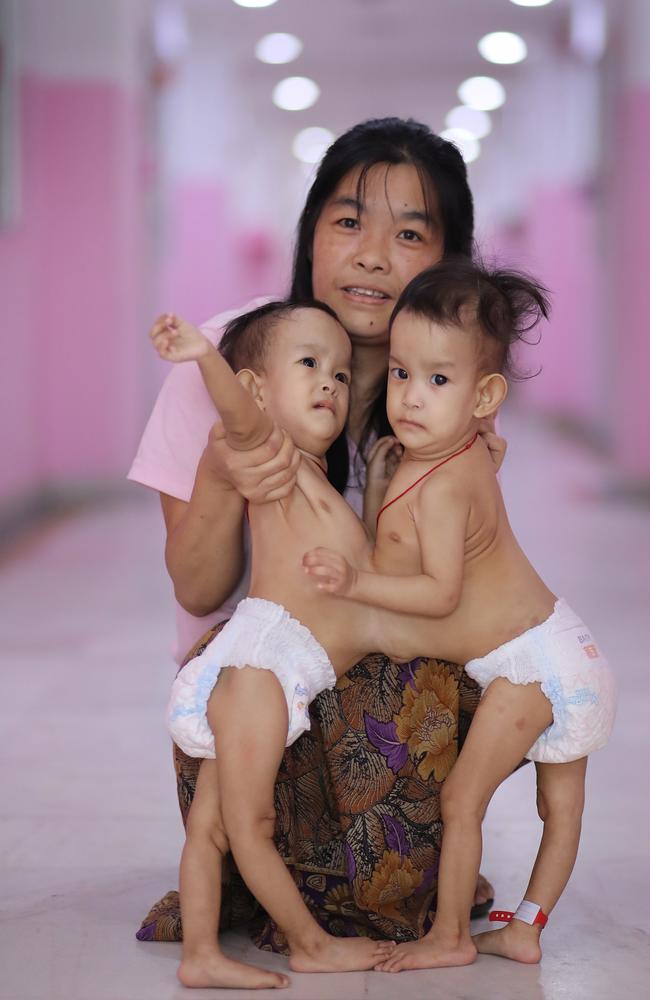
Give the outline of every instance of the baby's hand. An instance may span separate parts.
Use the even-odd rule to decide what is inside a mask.
[[[479,422],[478,431],[487,446],[492,460],[495,466],[495,472],[499,471],[505,457],[507,446],[507,441],[496,433],[495,420],[495,415],[484,418]]]
[[[149,335],[159,355],[162,359],[174,362],[197,361],[206,356],[214,349],[209,340],[195,327],[172,314],[163,314],[155,322],[150,331]]]
[[[303,555],[303,566],[307,574],[314,578],[317,589],[341,596],[348,595],[356,582],[357,572],[347,561],[343,556],[338,553],[320,546]]]
[[[368,456],[366,474],[366,486],[378,491],[382,488],[384,493],[400,462],[403,449],[397,438],[393,436],[385,436],[376,441]]]

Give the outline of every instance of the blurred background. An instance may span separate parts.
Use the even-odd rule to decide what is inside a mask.
[[[156,496],[124,480],[166,368],[153,355],[146,334],[155,315],[171,309],[199,323],[224,309],[287,290],[295,224],[323,146],[356,122],[375,116],[410,116],[452,136],[466,158],[476,205],[478,241],[483,254],[534,272],[553,290],[553,317],[525,362],[542,374],[514,388],[499,424],[509,446],[501,478],[513,527],[540,574],[592,625],[619,675],[619,720],[608,749],[591,760],[583,845],[572,881],[546,932],[542,968],[487,960],[440,977],[447,997],[498,995],[506,1000],[605,1000],[648,996],[650,913],[645,882],[650,802],[645,794],[650,701],[647,670],[650,544],[650,330],[646,302],[650,256],[650,2],[643,0],[20,0],[0,0],[0,305],[3,331],[0,364],[0,587],[2,698],[0,702],[0,826],[2,995],[13,1000],[177,1000],[174,973],[180,946],[137,942],[134,935],[151,904],[176,885],[182,834],[163,712],[173,672],[174,603],[163,559],[163,528]],[[498,906],[517,904],[539,833],[531,768],[523,768],[500,787],[486,819],[483,871],[495,883]],[[395,996],[378,973],[337,982],[299,976],[287,995],[298,1000]],[[404,996],[430,996],[430,985],[415,972],[399,982]],[[255,963],[260,957],[243,938],[228,946]]]
[[[644,294],[650,255],[650,4],[642,0],[326,0],[0,0],[0,292],[7,343],[0,371],[0,397],[5,415],[1,422],[0,521],[5,534],[25,518],[72,497],[104,491],[124,476],[164,372],[145,341],[152,316],[167,308],[199,321],[259,294],[285,291],[294,229],[316,160],[327,141],[361,119],[392,114],[419,119],[438,131],[449,129],[465,151],[476,204],[480,248],[538,274],[553,291],[554,317],[533,357],[544,373],[518,391],[520,405],[548,416],[613,458],[606,489],[643,494],[650,484],[650,395],[646,390],[649,327]],[[489,62],[483,38],[495,32],[518,35],[500,39]]]

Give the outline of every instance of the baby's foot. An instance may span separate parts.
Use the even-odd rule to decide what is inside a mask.
[[[496,955],[527,964],[535,964],[539,962],[542,956],[540,944],[540,932],[538,927],[529,925],[519,920],[514,920],[501,929],[489,931],[476,935],[472,939],[479,953]]]
[[[475,960],[477,952],[470,938],[459,940],[445,940],[428,934],[421,940],[398,945],[388,959],[374,966],[377,971],[390,972],[397,972],[409,969],[421,969],[462,966],[472,964]]]
[[[377,941],[367,938],[340,938],[325,934],[313,946],[292,946],[289,962],[290,967],[293,971],[306,973],[321,972],[345,972],[371,969],[388,958],[395,946],[393,941]]]
[[[184,986],[194,988],[270,989],[275,988],[287,988],[290,984],[289,977],[228,959],[221,952],[213,955],[187,958],[183,959],[177,971],[178,978]]]

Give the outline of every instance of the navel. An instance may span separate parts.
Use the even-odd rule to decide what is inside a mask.
[[[393,541],[394,542],[401,542],[401,536],[396,532],[389,532],[388,536],[389,540]]]

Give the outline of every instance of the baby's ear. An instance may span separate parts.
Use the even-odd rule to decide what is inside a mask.
[[[264,385],[264,377],[249,369],[245,368],[237,372],[237,377],[242,384],[253,397],[260,408],[265,410],[263,389]]]
[[[500,373],[492,373],[482,377],[479,381],[477,387],[477,402],[473,415],[478,418],[488,417],[496,413],[498,409],[505,399],[508,391],[508,386],[505,378]]]

